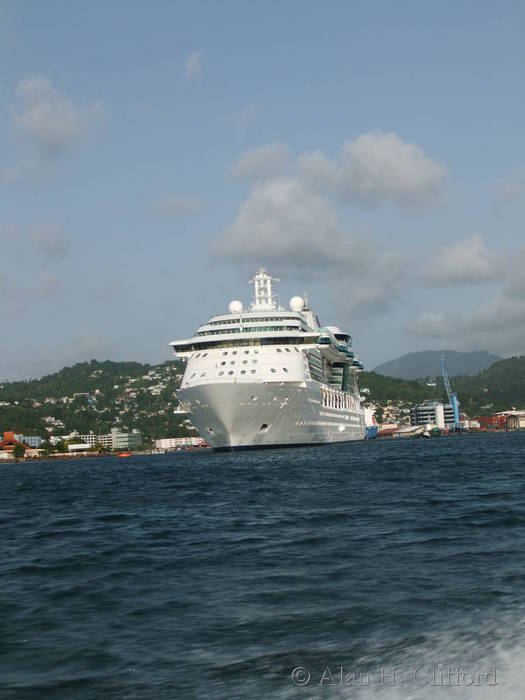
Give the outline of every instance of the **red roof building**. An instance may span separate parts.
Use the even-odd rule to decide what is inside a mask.
[[[14,437],[14,432],[8,431],[4,433],[4,438],[0,442],[0,451],[8,452],[13,451],[16,445],[20,445],[26,449],[31,449],[29,446],[21,442]]]

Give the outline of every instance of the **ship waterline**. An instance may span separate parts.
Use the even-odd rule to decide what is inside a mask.
[[[353,352],[351,336],[335,327],[322,327],[303,297],[292,297],[289,311],[277,305],[272,285],[276,281],[261,267],[253,279],[255,298],[249,310],[245,311],[242,303],[236,300],[230,303],[228,314],[213,317],[198,329],[192,338],[171,342],[175,354],[187,362],[178,397],[181,404],[190,414],[191,422],[214,450],[225,450],[332,443],[365,439],[365,421],[356,379],[363,366]]]

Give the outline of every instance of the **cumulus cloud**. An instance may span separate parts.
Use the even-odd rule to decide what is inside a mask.
[[[395,133],[375,132],[361,135],[354,140],[345,141],[340,156],[337,160],[330,159],[321,151],[303,154],[299,160],[300,174],[317,186],[323,187],[349,202],[377,203],[387,201],[394,202],[402,206],[427,204],[434,199],[441,187],[446,174],[445,168],[427,157],[419,146],[405,142]]]
[[[287,164],[289,155],[288,148],[284,143],[277,142],[268,144],[264,146],[244,151],[235,165],[229,171],[234,177],[242,179],[268,179],[283,174]]]
[[[337,213],[325,199],[296,178],[282,177],[256,184],[242,205],[233,223],[224,230],[214,245],[214,255],[225,259],[248,262],[257,265],[263,263],[282,269],[286,268],[297,277],[332,274],[338,290],[337,297],[344,305],[345,309],[364,313],[372,308],[384,311],[400,292],[403,279],[401,257],[392,253],[379,254],[358,233],[350,233],[341,225]]]
[[[483,347],[505,355],[525,354],[525,248],[515,258],[515,263],[503,288],[491,298],[477,308],[471,311],[446,313],[442,311],[436,312],[429,311],[419,315],[409,326],[408,330],[416,336],[451,340],[467,349],[474,347]]]
[[[187,56],[184,64],[185,76],[187,80],[191,82],[197,78],[201,74],[202,68],[202,59],[203,55],[202,52],[194,51]]]
[[[200,198],[192,195],[176,194],[170,194],[162,197],[155,202],[155,210],[159,213],[178,216],[196,213],[202,208],[202,202]]]
[[[105,115],[105,111],[100,102],[86,105],[78,105],[58,92],[47,79],[39,75],[31,75],[20,80],[16,88],[17,104],[13,119],[18,128],[30,138],[41,156],[47,158],[52,158],[69,149],[85,135],[89,127]]]
[[[447,248],[443,248],[421,272],[421,281],[428,286],[444,286],[454,284],[479,284],[493,281],[501,277],[505,270],[505,260],[502,254],[489,250],[480,235],[474,235],[466,239],[462,240]]]
[[[225,229],[215,244],[214,251],[217,256],[249,261],[260,260],[288,260],[291,265],[309,265],[313,267],[319,264],[344,265],[353,261],[356,250],[344,236],[337,215],[326,201],[314,193],[308,191],[299,180],[289,177],[281,177],[256,185],[241,206],[234,222]]]

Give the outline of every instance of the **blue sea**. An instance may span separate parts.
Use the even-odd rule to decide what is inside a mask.
[[[513,433],[415,440],[385,440],[323,447],[224,454],[205,452],[0,465],[0,697],[4,700],[76,700],[222,698],[381,698],[385,700],[432,698],[523,700],[525,691],[525,434]]]

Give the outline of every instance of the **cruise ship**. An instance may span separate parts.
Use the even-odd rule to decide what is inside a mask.
[[[179,403],[191,416],[191,422],[210,446],[216,451],[270,447],[314,445],[365,439],[366,426],[356,378],[364,367],[352,350],[352,335],[332,326],[322,327],[304,297],[293,296],[287,310],[278,304],[275,289],[276,281],[264,268],[260,268],[251,281],[254,291],[253,300],[248,311],[238,299],[230,302],[228,314],[214,316],[197,330],[192,338],[170,342],[176,356],[186,360],[186,367],[178,394]]]

